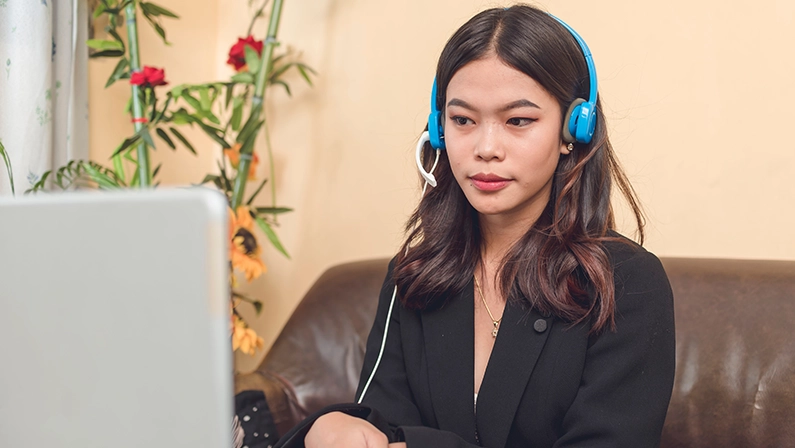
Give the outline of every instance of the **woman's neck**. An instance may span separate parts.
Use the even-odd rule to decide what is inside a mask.
[[[494,273],[494,268],[499,265],[502,260],[511,248],[528,230],[535,222],[537,218],[520,220],[513,219],[497,215],[485,215],[479,214],[479,221],[482,238],[482,250],[481,257],[485,267],[490,274]]]

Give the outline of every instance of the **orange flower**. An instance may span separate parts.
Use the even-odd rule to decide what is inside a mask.
[[[253,232],[254,221],[251,213],[247,206],[242,206],[237,209],[237,214],[234,214],[230,208],[229,213],[229,218],[230,258],[233,269],[238,269],[244,273],[249,282],[263,274],[266,268],[261,258],[261,249]]]
[[[249,355],[254,355],[257,349],[262,349],[264,346],[264,340],[238,316],[234,314],[232,316],[232,337],[233,351],[238,350]]]
[[[240,160],[240,151],[242,144],[237,142],[232,148],[224,148],[224,155],[229,159],[230,163],[234,169],[238,169],[239,164]],[[259,158],[256,153],[252,153],[252,158],[251,162],[249,166],[249,172],[248,179],[252,180],[256,178],[256,169],[259,163]]]

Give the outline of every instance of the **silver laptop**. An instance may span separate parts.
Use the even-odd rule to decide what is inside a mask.
[[[231,447],[232,375],[228,304],[227,213],[225,198],[207,189],[139,192],[58,194],[0,200],[0,447],[69,448],[113,447],[118,448]]]

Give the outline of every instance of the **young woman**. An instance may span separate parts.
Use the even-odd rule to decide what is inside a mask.
[[[614,231],[614,217],[610,202],[613,185],[623,193],[636,217],[642,242],[643,220],[632,189],[615,159],[596,92],[596,76],[587,46],[568,26],[534,7],[518,5],[481,12],[460,28],[447,43],[439,60],[432,104],[438,111],[429,122],[431,144],[425,144],[423,167],[430,167],[435,153],[430,146],[442,147],[433,176],[423,174],[431,184],[408,224],[408,239],[390,265],[367,348],[356,404],[330,408],[312,423],[304,440],[307,447],[573,447],[657,447],[673,384],[675,350],[672,294],[664,270],[656,257]]]

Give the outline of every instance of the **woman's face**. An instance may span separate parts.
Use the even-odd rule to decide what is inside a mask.
[[[484,217],[497,216],[510,219],[535,222],[549,200],[553,177],[560,155],[566,153],[566,145],[561,138],[561,109],[556,99],[538,84],[534,79],[504,63],[494,55],[466,64],[454,74],[447,88],[444,131],[447,151],[453,174],[471,205]]]

